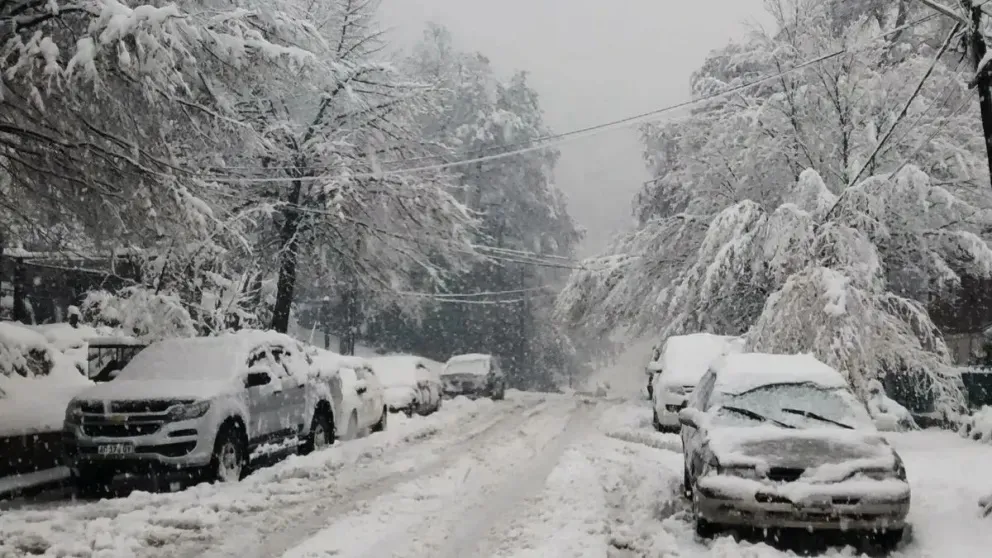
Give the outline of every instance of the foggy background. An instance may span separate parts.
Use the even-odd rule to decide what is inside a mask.
[[[390,37],[405,48],[418,40],[427,21],[439,22],[450,30],[459,48],[486,54],[496,71],[504,76],[518,69],[528,71],[531,84],[538,90],[550,126],[559,133],[655,109],[689,99],[689,78],[710,50],[721,47],[731,38],[743,38],[750,27],[766,23],[761,0],[712,0],[706,3],[669,0],[382,0],[381,13],[384,26],[390,29]],[[635,128],[619,129],[560,145],[562,155],[557,171],[557,183],[569,198],[569,211],[586,233],[579,256],[588,256],[604,249],[614,234],[627,228],[631,221],[630,202],[648,176],[641,159],[642,151]]]

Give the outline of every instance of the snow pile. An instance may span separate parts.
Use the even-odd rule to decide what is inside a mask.
[[[60,430],[68,402],[77,394],[93,384],[79,372],[73,360],[51,346],[46,338],[39,333],[19,324],[0,321],[0,435],[11,435]]]
[[[441,374],[443,376],[447,375],[466,374],[484,376],[489,373],[490,362],[492,357],[490,355],[478,354],[465,354],[455,356],[447,361]]]
[[[86,322],[118,328],[127,333],[132,333],[141,340],[150,341],[180,337],[194,337],[197,333],[197,328],[189,312],[178,295],[157,292],[143,287],[128,287],[114,294],[104,291],[92,291],[88,293],[82,304],[81,310]]]

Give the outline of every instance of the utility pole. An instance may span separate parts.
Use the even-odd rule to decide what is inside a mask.
[[[981,65],[987,53],[987,45],[982,30],[982,7],[985,1],[976,5],[975,0],[959,0],[963,11],[963,15],[933,0],[919,0],[924,4],[935,11],[958,22],[966,29],[967,41],[967,46],[975,75],[973,80],[969,84],[969,88],[977,88],[990,178],[990,186],[992,186],[992,96],[990,96],[990,84],[992,84],[992,73],[987,62],[984,68]]]

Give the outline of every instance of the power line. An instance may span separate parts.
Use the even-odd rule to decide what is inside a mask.
[[[785,70],[731,88],[721,92],[712,94],[627,117],[559,134],[548,136],[542,143],[535,140],[530,141],[531,145],[491,155],[438,164],[368,173],[356,173],[349,176],[352,178],[366,178],[371,179],[429,171],[439,171],[477,163],[489,162],[544,149],[570,139],[575,139],[621,127],[650,120],[660,115],[709,101],[725,97],[780,78],[805,68],[845,54],[861,51],[867,47],[851,48],[843,48],[803,62]],[[203,177],[203,179],[218,182],[253,183],[270,183],[304,181],[309,182],[326,180],[326,177],[279,177],[267,178],[249,177],[245,178]],[[932,13],[867,39],[865,43],[869,44],[874,41],[916,26],[938,17],[939,13]]]

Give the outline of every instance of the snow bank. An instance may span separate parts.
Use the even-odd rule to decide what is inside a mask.
[[[73,359],[52,348],[45,336],[27,327],[8,322],[0,322],[0,435],[5,436],[60,430],[68,402],[77,394],[93,384],[78,371]]]

